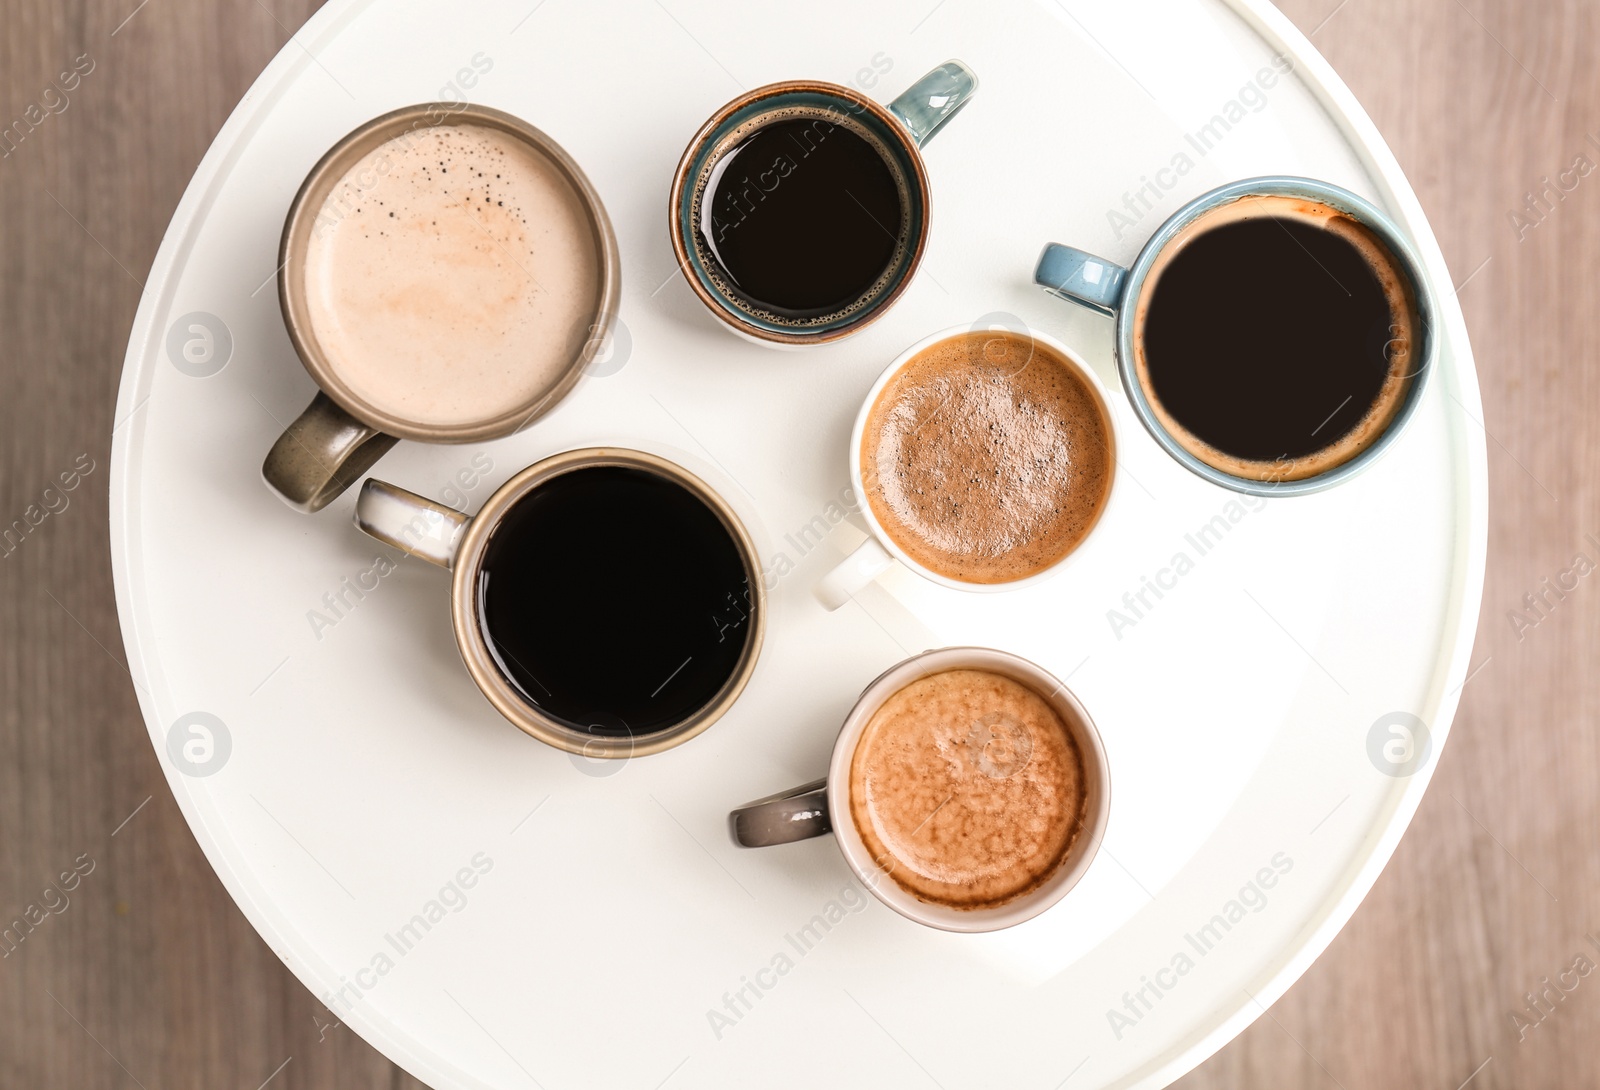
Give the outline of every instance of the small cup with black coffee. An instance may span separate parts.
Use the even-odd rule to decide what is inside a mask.
[[[735,332],[761,344],[788,347],[829,343],[863,328],[885,312],[910,284],[927,244],[931,189],[920,149],[970,98],[977,89],[976,75],[954,59],[932,70],[886,107],[848,87],[817,81],[792,81],[756,88],[720,108],[692,138],[675,173],[669,201],[669,230],[677,259],[692,290],[718,319]]]
[[[1347,480],[1367,467],[1393,443],[1417,408],[1436,353],[1436,304],[1419,256],[1401,230],[1370,202],[1338,186],[1305,178],[1267,177],[1234,182],[1191,201],[1159,227],[1128,268],[1056,242],[1044,247],[1034,281],[1052,294],[1116,319],[1116,354],[1125,391],[1144,427],[1172,457],[1201,477],[1229,489],[1262,496],[1315,492]]]
[[[763,638],[767,603],[758,552],[736,512],[708,484],[668,459],[636,450],[596,446],[551,456],[515,474],[471,517],[376,479],[365,480],[353,515],[358,528],[377,539],[453,572],[450,609],[458,649],[475,683],[504,716],[525,732],[563,750],[593,758],[626,758],[651,754],[681,744],[706,729],[732,706],[753,673]]]

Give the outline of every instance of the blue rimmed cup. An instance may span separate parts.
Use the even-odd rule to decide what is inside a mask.
[[[977,88],[977,77],[962,62],[951,60],[933,69],[886,107],[846,86],[816,81],[791,81],[762,86],[727,103],[704,124],[689,143],[675,173],[669,200],[669,230],[678,263],[692,289],[711,312],[734,332],[759,343],[787,347],[830,343],[865,327],[888,310],[909,285],[921,261],[928,237],[931,189],[920,149],[970,98]],[[885,267],[864,291],[821,313],[793,314],[742,293],[716,257],[709,233],[708,198],[732,152],[764,128],[788,120],[810,121],[822,135],[841,125],[874,147],[888,169],[900,200],[899,224],[878,224],[893,237],[892,252]],[[746,187],[752,206],[776,189],[785,175],[775,169],[754,174]]]
[[[1330,183],[1299,177],[1275,176],[1246,179],[1213,190],[1191,201],[1160,225],[1128,268],[1073,247],[1047,243],[1035,269],[1035,283],[1049,293],[1116,319],[1115,349],[1122,385],[1141,424],[1164,450],[1192,472],[1213,483],[1242,493],[1267,496],[1304,494],[1330,488],[1362,472],[1391,447],[1416,411],[1437,353],[1437,303],[1419,257],[1409,239],[1383,212],[1362,197]],[[1175,252],[1222,217],[1221,211],[1259,198],[1284,198],[1331,217],[1347,217],[1375,240],[1400,283],[1405,307],[1402,332],[1392,331],[1385,352],[1405,353],[1395,364],[1398,393],[1368,429],[1322,458],[1253,463],[1227,456],[1187,433],[1152,393],[1143,352],[1142,328],[1155,277]],[[1249,284],[1240,284],[1238,306],[1249,307]]]

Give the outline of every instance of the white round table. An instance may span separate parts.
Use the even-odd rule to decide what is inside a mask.
[[[1010,0],[736,7],[700,0],[601,3],[333,0],[296,34],[233,113],[199,168],[160,248],[127,350],[113,451],[112,536],[119,614],[142,709],[173,792],[207,857],[252,924],[331,1013],[429,1085],[442,1088],[917,1085],[1091,1088],[1163,1086],[1227,1042],[1287,989],[1347,921],[1391,854],[1425,790],[1469,670],[1487,538],[1485,449],[1476,376],[1446,266],[1410,188],[1362,110],[1308,42],[1263,0],[1039,4]],[[404,103],[460,97],[512,111],[550,133],[583,165],[607,204],[621,240],[626,338],[557,411],[518,437],[476,447],[397,446],[374,475],[471,509],[524,464],[569,447],[610,440],[670,453],[729,495],[745,514],[777,579],[764,655],[749,689],[728,717],[685,747],[627,763],[584,762],[532,741],[501,719],[471,684],[452,644],[443,574],[381,548],[350,526],[351,493],[316,517],[292,513],[259,480],[261,457],[313,391],[281,325],[274,279],[278,238],[293,191],[322,151],[359,122]],[[1050,299],[1029,283],[1034,255],[1051,238],[1127,262],[1153,227],[1190,197],[1239,176],[1300,173],[1342,183],[1383,205],[1416,239],[1444,304],[1438,370],[1410,431],[1368,474],[1326,494],[1256,503],[1206,485],[1157,450],[1118,395],[1125,481],[1115,511],[1065,573],[1036,591],[965,596],[896,572],[830,615],[810,588],[863,535],[824,516],[848,490],[843,447],[859,399],[889,358],[929,332],[999,311],[1073,344],[1115,388],[1110,322]],[[986,937],[943,934],[907,922],[861,892],[828,838],[761,852],[736,849],[725,832],[730,807],[819,775],[841,718],[865,682],[909,653],[959,642],[1017,651],[1068,679],[1104,733],[1114,785],[1110,830],[1091,872],[1063,903],[1031,923]],[[852,83],[885,101],[949,56],[979,72],[978,96],[926,149],[936,208],[924,270],[892,313],[856,338],[806,353],[767,352],[725,334],[680,281],[666,233],[666,191],[681,149],[704,118],[743,88],[798,76]]]

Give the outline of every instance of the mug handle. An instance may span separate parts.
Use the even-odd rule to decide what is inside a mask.
[[[460,542],[472,518],[418,495],[376,479],[370,478],[364,482],[356,504],[354,520],[359,529],[380,541],[448,570],[452,568]]]
[[[1082,250],[1052,242],[1043,248],[1035,270],[1034,283],[1053,295],[1078,304],[1109,317],[1116,317],[1122,304],[1128,269]]]
[[[961,61],[952,59],[931,70],[888,105],[889,111],[906,126],[918,148],[925,146],[935,133],[966,104],[978,88],[978,80],[974,72]]]
[[[894,559],[875,538],[869,537],[848,556],[831,570],[816,586],[814,594],[828,611],[836,611],[894,563]]]
[[[831,831],[832,827],[827,804],[826,779],[819,780],[746,804],[732,811],[729,816],[730,831],[735,844],[742,847],[762,847],[798,841],[823,835]]]
[[[304,513],[315,513],[330,504],[396,444],[397,439],[357,420],[320,390],[306,410],[284,431],[269,452],[261,468],[264,480],[288,505]]]

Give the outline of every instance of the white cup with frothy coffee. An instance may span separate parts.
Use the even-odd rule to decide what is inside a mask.
[[[818,583],[814,596],[832,611],[898,563],[937,585],[964,591],[1008,591],[1034,586],[1058,572],[1100,524],[1112,500],[1117,468],[1117,428],[1105,394],[1089,366],[1062,343],[1030,330],[955,328],[934,334],[909,347],[886,368],[866,396],[849,439],[848,463],[855,500],[871,536]]]

